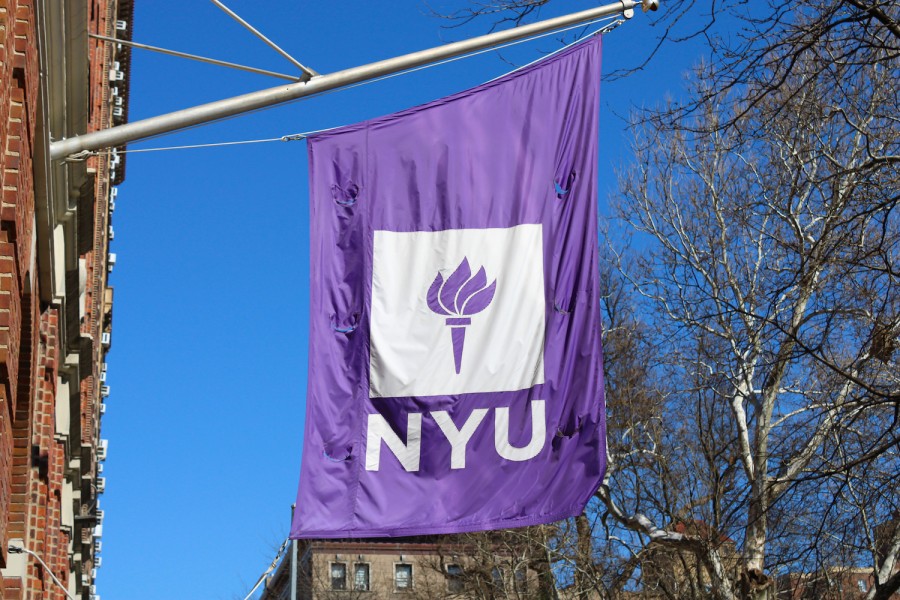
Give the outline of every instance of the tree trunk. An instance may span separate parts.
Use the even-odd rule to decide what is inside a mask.
[[[575,592],[577,598],[589,598],[592,587],[593,557],[592,547],[592,534],[590,524],[586,516],[583,514],[575,518],[577,541],[577,547],[575,561]]]

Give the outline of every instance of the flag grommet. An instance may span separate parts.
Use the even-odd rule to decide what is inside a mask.
[[[335,184],[332,185],[332,197],[336,204],[343,206],[353,206],[357,202],[360,190],[358,185],[350,181],[345,187]]]
[[[339,333],[348,334],[356,330],[359,324],[360,317],[360,313],[357,312],[352,314],[349,320],[343,323],[336,320],[336,316],[332,315],[330,323],[332,330]]]

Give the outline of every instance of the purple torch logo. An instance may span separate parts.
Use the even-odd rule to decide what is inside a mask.
[[[485,270],[482,266],[476,274],[472,275],[467,258],[465,258],[445,282],[440,271],[427,292],[427,304],[434,313],[447,316],[446,323],[451,329],[451,333],[456,373],[460,372],[466,329],[471,323],[471,316],[484,310],[492,302],[496,288],[496,279],[488,286]]]

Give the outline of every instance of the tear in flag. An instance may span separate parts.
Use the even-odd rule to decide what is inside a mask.
[[[311,258],[310,345],[306,427],[297,505],[291,533],[292,538],[399,536],[486,530],[546,523],[579,514],[602,481],[606,465],[597,245],[597,148],[601,39],[597,37],[469,91],[385,117],[309,137]]]

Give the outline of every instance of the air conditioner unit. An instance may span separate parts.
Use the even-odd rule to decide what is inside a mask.
[[[101,336],[101,341],[102,345],[106,346],[110,346],[111,344],[111,334],[108,332],[103,332]],[[113,264],[115,263],[111,263],[109,264]]]
[[[110,69],[109,74],[109,81],[124,81],[124,74],[121,70]]]
[[[95,581],[97,577],[97,572],[96,565],[91,571],[91,576]]]
[[[120,31],[124,31],[127,30],[127,21],[123,20],[117,20],[116,23],[116,30]]]
[[[90,584],[90,578],[88,574],[87,573],[83,573],[81,577],[82,585],[86,586]]]
[[[109,226],[108,231],[108,237],[110,241],[114,240],[114,230],[112,226]]]
[[[93,530],[92,534],[94,538],[101,538],[102,536],[102,526],[100,525],[96,525],[93,529]]]
[[[99,379],[100,379],[101,383],[105,383],[106,381],[107,375],[106,371],[101,371]]]
[[[100,391],[102,399],[103,398],[107,398],[110,394],[111,390],[110,386],[106,385],[102,385]],[[108,341],[103,340],[105,345],[109,345]],[[109,335],[105,333],[104,336],[105,336]]]
[[[119,71],[121,70],[121,66],[119,61],[113,61],[112,66],[112,70]]]
[[[106,404],[101,402],[100,407],[100,413],[101,415],[105,414],[106,410]]]
[[[97,524],[101,524],[103,522],[104,516],[104,511],[101,509],[97,509],[96,512],[96,516]]]
[[[98,461],[97,466],[97,472],[98,474],[102,474],[104,471],[103,467],[103,463],[99,463]]]
[[[118,193],[118,188],[114,187],[113,186],[110,190],[110,197],[114,199],[115,198],[117,197]]]
[[[115,105],[117,106],[121,106],[124,104],[124,100],[122,97],[117,95],[114,100]]]
[[[105,491],[105,477],[98,477],[96,481],[97,481],[96,487],[97,491],[97,494],[103,494]]]
[[[112,96],[117,96],[119,95],[119,91],[117,86],[111,86],[110,88]]]
[[[90,588],[90,592],[94,597],[96,594],[96,585],[91,585]]]
[[[96,556],[94,562],[94,564],[96,568],[100,568],[102,565],[102,557],[98,556]]]
[[[104,439],[101,439],[99,444],[97,448],[97,452],[98,460],[106,460],[108,449],[108,440]]]
[[[117,106],[112,109],[113,116],[118,117],[123,117],[124,115],[124,110],[121,106]]]
[[[112,213],[115,211],[115,200],[111,199],[109,203],[109,212]]]
[[[95,540],[93,544],[93,548],[94,552],[95,555],[100,554],[102,550],[102,544],[101,540]]]

